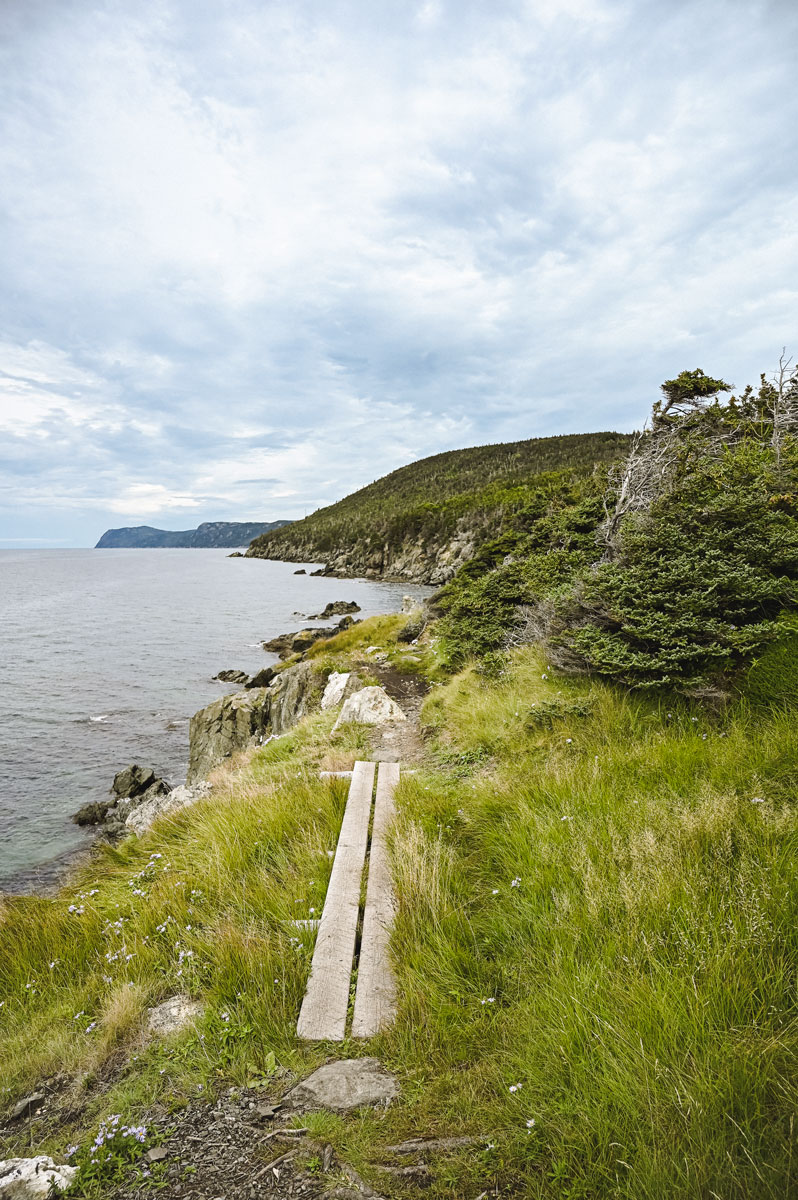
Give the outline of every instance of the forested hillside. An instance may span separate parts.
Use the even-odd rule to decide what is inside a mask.
[[[626,455],[630,435],[604,432],[544,438],[470,448],[438,454],[403,467],[285,529],[267,533],[253,541],[247,555],[290,561],[324,561],[328,573],[338,575],[365,574],[375,578],[382,575],[435,583],[445,582],[473,555],[486,539],[494,539],[517,514],[574,487],[597,471],[604,482],[608,464]]]

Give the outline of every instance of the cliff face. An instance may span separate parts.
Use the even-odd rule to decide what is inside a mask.
[[[289,525],[289,521],[282,520],[273,522],[204,522],[195,529],[183,531],[169,531],[147,526],[131,527],[108,530],[102,535],[95,548],[237,548],[245,546],[253,540],[265,533]]]
[[[270,540],[268,557],[276,560],[302,562],[324,559],[323,574],[343,578],[359,576],[372,579],[393,579],[425,584],[440,585],[451,579],[460,567],[471,558],[485,537],[482,525],[463,517],[454,529],[429,538],[407,537],[398,542],[370,540],[335,545],[320,555],[314,552],[315,546],[284,539]]]

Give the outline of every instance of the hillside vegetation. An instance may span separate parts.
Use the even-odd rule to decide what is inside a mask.
[[[372,577],[387,576],[437,583],[448,580],[485,540],[496,537],[530,503],[540,503],[540,496],[553,497],[597,471],[604,482],[608,464],[625,455],[631,438],[612,432],[535,439],[452,451],[426,458],[397,470],[283,530],[269,532],[253,541],[247,556],[302,562],[323,561],[329,574],[365,574]]]
[[[594,475],[571,493],[517,514],[502,537],[485,544],[436,599],[451,665],[477,655],[501,669],[501,655],[511,644],[544,643],[551,661],[566,672],[594,672],[638,688],[674,687],[709,696],[725,694],[736,672],[782,635],[786,615],[798,608],[798,374],[776,386],[766,380],[723,403],[719,396],[730,387],[697,371],[686,371],[663,385],[664,401],[655,405],[649,432],[636,437],[627,461],[606,483]]]

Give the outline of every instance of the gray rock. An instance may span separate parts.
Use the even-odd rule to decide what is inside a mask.
[[[255,739],[261,739],[268,729],[272,696],[271,688],[264,688],[226,695],[195,714],[191,719],[189,730],[189,764],[186,784],[192,784],[206,777],[215,766],[235,752],[246,747]]]
[[[249,676],[246,672],[235,669],[227,669],[219,672],[212,680],[216,681],[240,684],[247,686],[249,682]]]
[[[317,641],[326,638],[333,636],[338,630],[334,627],[325,627],[323,628],[313,628],[305,629],[294,635],[290,644],[291,653],[302,653]]]
[[[72,1183],[78,1168],[65,1165],[58,1165],[49,1157],[42,1155],[31,1158],[18,1158],[0,1161],[0,1196],[5,1200],[26,1200],[33,1197],[50,1197],[54,1186],[64,1191]]]
[[[125,821],[125,832],[131,831],[141,837],[159,817],[173,815],[182,809],[191,806],[211,791],[211,785],[204,781],[190,787],[185,785],[174,789],[166,795],[156,795],[145,800],[132,811]]]
[[[289,1092],[286,1100],[298,1108],[325,1108],[337,1111],[344,1111],[368,1105],[389,1105],[399,1092],[399,1086],[394,1076],[388,1072],[376,1058],[361,1058],[330,1063],[321,1067]]]
[[[112,801],[100,801],[88,803],[80,808],[72,817],[72,821],[81,826],[99,824],[106,820],[107,815],[112,806]]]
[[[265,667],[256,673],[245,685],[245,689],[259,688],[269,686],[274,678],[275,672],[272,667]]]
[[[317,620],[326,620],[335,615],[342,615],[361,611],[361,607],[354,601],[349,602],[338,600],[327,604],[321,613],[310,616],[308,619]]]
[[[423,631],[426,625],[426,617],[423,607],[419,605],[410,610],[407,621],[398,633],[396,638],[400,642],[407,643],[414,642],[420,635]]]
[[[287,668],[276,675],[271,686],[271,729],[276,734],[284,733],[311,710],[318,698],[320,690],[320,680],[310,663],[302,662]]]
[[[361,688],[363,682],[355,672],[330,672],[321,701],[321,709],[325,710],[336,707],[344,702],[348,697]]]
[[[376,686],[370,686],[354,693],[345,701],[341,712],[335,724],[334,729],[345,723],[356,722],[366,724],[378,725],[394,721],[403,721],[407,719],[405,713],[387,694],[383,688]]]
[[[153,787],[159,787],[164,793],[170,790],[169,784],[155,774],[153,769],[132,764],[115,775],[111,789],[118,799],[136,797],[146,792]]]
[[[291,642],[296,635],[295,633],[286,633],[277,636],[267,641],[261,643],[263,649],[266,651],[279,654],[283,656],[290,653]]]
[[[192,1000],[187,995],[178,994],[169,998],[153,1008],[148,1009],[147,1026],[148,1031],[154,1036],[165,1037],[177,1033],[196,1021],[202,1014],[204,1010],[201,1002]]]
[[[42,1092],[35,1092],[19,1100],[10,1113],[8,1118],[12,1121],[29,1114],[32,1110],[36,1108],[46,1100],[46,1095]]]
[[[293,572],[294,575],[306,575],[306,572],[307,573],[305,569],[298,569]]]

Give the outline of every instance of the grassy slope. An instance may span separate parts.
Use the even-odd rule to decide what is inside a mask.
[[[540,475],[564,472],[582,474],[623,454],[630,437],[610,432],[535,439],[457,450],[429,457],[397,470],[283,530],[268,533],[255,540],[247,553],[263,557],[293,552],[295,558],[322,558],[332,549],[360,544],[398,543],[406,537],[426,537],[450,530],[461,516],[513,509],[523,505],[528,484]]]
[[[310,1120],[383,1194],[403,1195],[401,1186],[378,1173],[384,1146],[413,1134],[470,1132],[485,1136],[479,1147],[438,1159],[429,1196],[474,1196],[494,1182],[533,1198],[789,1197],[795,1104],[796,816],[794,805],[798,727],[791,707],[751,709],[741,700],[716,721],[685,705],[630,698],[605,683],[556,679],[531,647],[515,652],[505,677],[490,683],[470,668],[434,689],[424,711],[434,753],[430,768],[402,782],[394,848],[400,912],[393,945],[402,998],[396,1028],[370,1044],[335,1047],[335,1055],[375,1052],[401,1076],[403,1099],[391,1109],[349,1121],[323,1114]],[[295,1044],[293,1030],[309,963],[310,943],[285,924],[322,903],[345,788],[314,778],[318,766],[343,766],[359,749],[356,729],[331,735],[326,713],[253,755],[223,779],[216,798],[113,853],[64,898],[10,903],[0,920],[0,1085],[14,1098],[59,1066],[74,1074],[76,1095],[96,1076],[119,1070],[108,1094],[91,1100],[73,1129],[41,1130],[37,1144],[61,1151],[108,1111],[136,1117],[158,1096],[174,1104],[224,1082],[268,1076],[272,1063],[303,1071],[325,1052]],[[131,1059],[144,1004],[182,987],[207,1000],[208,1014],[199,1030],[170,1047],[142,1049]],[[368,621],[313,660],[343,666],[378,636]],[[389,641],[397,623],[382,618],[378,634]],[[422,666],[436,676],[436,650],[429,648]]]

